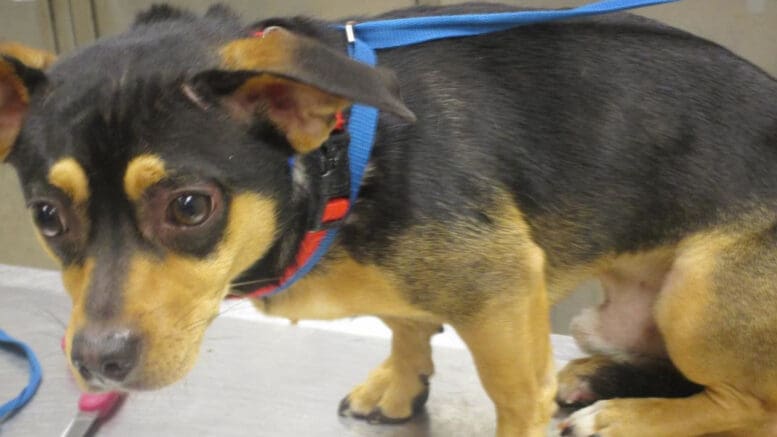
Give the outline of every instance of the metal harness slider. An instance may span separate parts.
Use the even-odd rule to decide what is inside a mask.
[[[348,43],[352,44],[356,41],[354,29],[354,25],[356,24],[356,21],[349,21],[345,23],[345,31]]]

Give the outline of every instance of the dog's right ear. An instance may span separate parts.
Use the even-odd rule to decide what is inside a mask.
[[[42,70],[54,62],[54,55],[14,43],[1,43],[0,48],[0,161],[4,161],[9,154],[18,134],[29,105],[30,96],[33,90],[45,82],[45,75]]]

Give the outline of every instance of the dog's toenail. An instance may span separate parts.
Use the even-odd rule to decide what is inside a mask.
[[[346,396],[346,397],[342,399],[339,405],[338,410],[338,415],[345,417],[346,416],[346,412],[350,409],[350,402],[348,396]]]

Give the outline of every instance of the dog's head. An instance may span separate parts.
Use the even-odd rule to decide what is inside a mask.
[[[368,68],[317,41],[282,28],[267,29],[262,37],[244,37],[237,19],[217,8],[201,18],[164,7],[147,12],[128,33],[101,41],[49,66],[49,56],[17,45],[6,45],[0,60],[0,157],[16,167],[41,243],[62,266],[63,281],[74,303],[66,335],[66,351],[75,374],[84,387],[92,389],[150,389],[171,383],[184,375],[194,362],[204,330],[215,315],[234,277],[262,260],[283,235],[293,213],[294,185],[288,163],[290,156],[313,151],[327,139],[335,121],[335,113],[359,101],[411,119],[412,115],[399,100],[395,79],[385,71]]]

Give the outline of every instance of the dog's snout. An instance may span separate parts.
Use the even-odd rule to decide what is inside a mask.
[[[136,365],[140,354],[140,337],[130,329],[124,328],[87,327],[77,333],[73,340],[71,351],[71,359],[74,366],[86,381],[94,379],[105,379],[117,382],[123,381]]]

